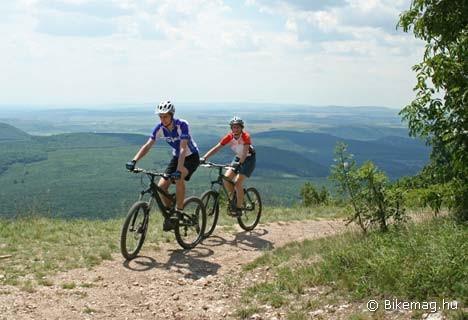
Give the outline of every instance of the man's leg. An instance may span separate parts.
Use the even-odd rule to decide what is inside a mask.
[[[185,178],[188,174],[188,171],[184,166],[181,171],[181,177],[177,180],[176,181],[176,209],[180,210],[183,209],[183,205],[185,198]]]
[[[171,183],[172,182],[168,179],[161,178],[158,183],[158,186],[167,192]],[[170,199],[162,194],[161,193],[161,198],[163,202],[166,207],[170,207],[172,204],[172,203],[171,199]]]
[[[242,174],[238,174],[235,183],[235,187],[237,198],[237,208],[239,208],[243,207],[244,195],[243,187],[243,183],[246,177],[246,176]]]
[[[230,182],[223,179],[223,183],[225,187],[230,195],[233,193],[234,189],[234,185]],[[226,177],[230,180],[233,181],[233,180],[236,175],[234,171],[229,169],[229,170],[226,171],[225,176]]]

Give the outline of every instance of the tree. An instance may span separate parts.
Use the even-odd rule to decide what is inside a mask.
[[[426,41],[425,50],[422,62],[412,67],[417,74],[417,83],[414,89],[416,96],[414,100],[401,111],[403,119],[407,120],[411,135],[424,137],[427,142],[433,146],[431,157],[431,167],[436,171],[434,183],[444,183],[449,182],[453,191],[453,201],[451,206],[457,218],[463,221],[468,220],[468,67],[468,0],[413,0],[409,9],[401,14],[398,24],[405,32],[412,30],[416,37]]]

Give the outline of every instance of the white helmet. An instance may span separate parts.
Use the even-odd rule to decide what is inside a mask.
[[[244,127],[244,122],[240,117],[236,116],[234,116],[230,121],[229,123],[231,127],[235,124],[237,124],[241,126],[243,129]]]
[[[168,100],[162,102],[156,107],[155,114],[159,114],[170,113],[174,114],[175,112],[175,106],[171,103],[172,102]]]

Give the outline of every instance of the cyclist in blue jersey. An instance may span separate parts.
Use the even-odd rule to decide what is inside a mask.
[[[171,178],[175,180],[176,188],[176,209],[182,212],[185,195],[185,181],[189,181],[192,175],[200,164],[198,148],[190,133],[188,121],[174,117],[175,109],[174,105],[169,101],[163,101],[156,107],[155,114],[159,115],[160,121],[153,130],[148,140],[139,150],[130,162],[125,165],[128,170],[133,171],[136,163],[148,153],[157,140],[164,140],[173,148],[172,152],[173,156],[165,172],[170,176],[167,178],[161,178],[158,184],[160,187],[167,191],[171,183]],[[167,231],[173,228],[171,221],[168,219],[164,221],[163,229]],[[162,199],[166,206],[170,205],[170,200],[162,195]]]

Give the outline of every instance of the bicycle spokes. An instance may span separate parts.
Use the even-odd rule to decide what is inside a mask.
[[[176,238],[178,242],[183,248],[190,249],[197,245],[202,238],[206,222],[205,209],[204,205],[200,199],[194,197],[190,197],[184,201],[184,208],[183,212],[179,214],[178,219],[177,226],[175,230]]]
[[[238,218],[238,222],[241,227],[245,230],[249,231],[254,229],[258,223],[260,219],[262,207],[260,195],[255,188],[249,188],[245,190],[244,203],[244,209],[242,215]]]
[[[121,251],[123,256],[127,259],[132,259],[136,257],[140,250],[143,244],[146,235],[148,223],[149,211],[148,207],[148,203],[143,201],[138,201],[130,208],[129,212],[122,228],[121,237]]]

